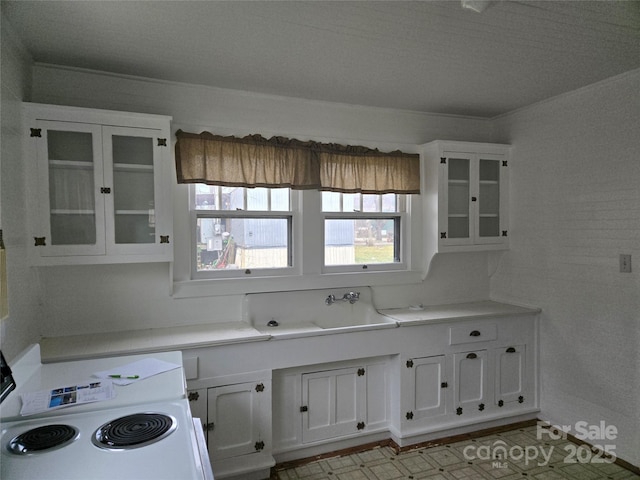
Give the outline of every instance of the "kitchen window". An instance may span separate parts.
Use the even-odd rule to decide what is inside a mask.
[[[403,243],[406,218],[405,210],[406,196],[394,194],[350,194],[335,192],[322,192],[322,206],[324,230],[324,272],[341,272],[391,270],[406,270]]]
[[[421,203],[414,194],[420,191],[419,155],[396,151],[387,153],[365,147],[305,142],[278,137],[267,139],[258,135],[243,137],[223,137],[208,133],[194,134],[177,131],[176,168],[179,183],[189,184],[190,235],[189,269],[185,264],[182,247],[176,244],[175,286],[180,296],[184,287],[195,295],[206,295],[206,283],[189,284],[189,280],[225,280],[216,283],[216,294],[241,291],[250,292],[330,287],[352,284],[371,285],[419,280],[421,265],[420,241],[421,227]]]
[[[293,265],[292,248],[292,226],[293,222],[292,199],[296,194],[287,188],[254,188],[214,186],[203,184],[192,184],[190,197],[192,220],[192,278],[214,278],[235,277],[249,275],[284,275],[291,274]]]

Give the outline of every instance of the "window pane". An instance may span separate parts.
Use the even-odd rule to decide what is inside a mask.
[[[197,184],[194,186],[195,190],[195,208],[199,210],[215,210],[219,209],[218,203],[218,193],[219,187],[202,184]]]
[[[277,188],[273,189],[258,187],[260,188],[228,187],[212,186],[204,184],[195,184],[195,206],[196,210],[230,210],[277,211],[290,211],[290,189],[286,188]]]
[[[245,210],[244,197],[244,187],[224,187],[219,187],[221,190],[221,201],[220,210]]]
[[[287,188],[275,188],[271,190],[271,211],[288,211],[291,209],[290,204],[290,190]]]
[[[400,195],[392,193],[386,194],[344,194],[336,192],[322,192],[322,212],[345,212],[349,213],[356,212],[397,212],[401,210],[399,199]]]
[[[361,211],[360,198],[361,194],[356,193],[354,194],[343,194],[343,207],[342,212],[352,212]]]
[[[398,217],[379,219],[325,219],[325,265],[366,265],[371,264],[394,263],[400,261],[399,240],[398,236],[400,221]]]
[[[363,197],[363,212],[381,212],[380,200],[381,201],[380,195],[374,194],[364,194]]]
[[[382,212],[394,212],[398,211],[396,194],[391,193],[389,194],[382,194]]]
[[[267,188],[262,188],[247,188],[247,210],[256,211],[269,211],[269,192]]]
[[[338,192],[322,192],[322,211],[327,212],[341,212],[341,200],[342,194]]]
[[[222,269],[283,268],[291,265],[290,244],[290,233],[291,225],[290,218],[197,218],[197,271]]]

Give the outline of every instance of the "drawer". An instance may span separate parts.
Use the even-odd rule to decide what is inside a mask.
[[[466,325],[454,326],[449,328],[450,345],[462,344],[495,340],[497,339],[497,324],[491,324],[471,325]]]

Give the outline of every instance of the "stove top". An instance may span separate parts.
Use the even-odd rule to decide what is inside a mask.
[[[27,416],[20,416],[21,394],[43,391],[91,378],[92,373],[121,367],[138,360],[150,357],[182,365],[181,352],[171,352],[50,364],[41,364],[39,345],[33,345],[19,356],[11,368],[2,366],[2,390],[4,394],[0,411],[0,478],[15,480],[87,480],[169,480],[184,479],[195,480],[214,479],[202,435],[201,423],[192,418],[188,401],[185,397],[186,383],[182,368],[174,369],[125,386],[116,386],[116,398],[73,406]]]
[[[50,424],[34,428],[18,435],[9,441],[7,447],[10,452],[19,455],[25,455],[45,451],[62,447],[78,438],[79,432],[75,427],[64,424]]]
[[[203,479],[200,457],[192,442],[195,435],[194,426],[191,420],[187,399],[146,405],[142,411],[140,406],[133,406],[47,418],[40,418],[2,424],[0,443],[0,477],[15,480],[47,479],[52,480],[105,480],[120,479],[150,480]],[[44,448],[40,441],[50,445],[64,438],[63,442],[53,448]]]
[[[100,448],[115,450],[121,450],[142,447],[154,443],[171,434],[177,427],[177,422],[175,418],[161,413],[138,413],[118,418],[102,425],[96,431],[92,437],[92,442]]]

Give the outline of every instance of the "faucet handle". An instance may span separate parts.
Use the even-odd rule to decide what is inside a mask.
[[[331,294],[325,299],[325,304],[330,305],[332,305],[334,302],[335,304],[335,295]]]

